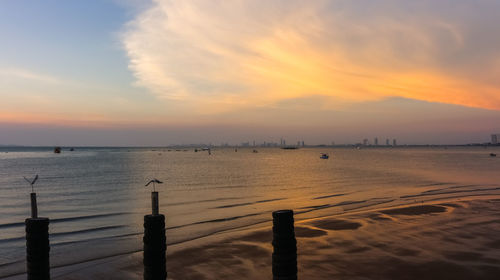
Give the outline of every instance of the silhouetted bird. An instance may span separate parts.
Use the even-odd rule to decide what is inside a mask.
[[[33,186],[38,179],[38,175],[36,175],[33,180],[30,180],[23,176],[24,179],[30,184],[32,188],[32,192],[34,192]]]
[[[162,184],[164,182],[162,182],[157,179],[153,179],[149,181],[145,186],[148,186],[152,183]]]

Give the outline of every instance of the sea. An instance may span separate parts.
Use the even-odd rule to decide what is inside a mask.
[[[31,179],[39,175],[33,189],[37,194],[39,216],[50,218],[51,267],[59,267],[117,255],[142,251],[143,216],[151,213],[151,194],[153,185],[145,186],[153,177],[164,183],[153,186],[159,193],[160,212],[166,216],[167,244],[180,244],[225,232],[261,226],[271,221],[272,210],[293,209],[297,220],[342,214],[347,212],[362,211],[441,200],[500,194],[500,147],[402,147],[319,147],[288,150],[277,148],[212,148],[210,153],[189,148],[92,148],[78,147],[71,151],[66,147],[57,155],[48,147],[0,147],[0,278],[25,272],[25,219],[30,217],[30,200],[31,186],[24,178]],[[320,159],[321,153],[328,153],[329,159]],[[489,153],[499,154],[493,158]]]

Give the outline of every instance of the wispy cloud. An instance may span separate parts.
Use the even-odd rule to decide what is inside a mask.
[[[28,80],[32,82],[39,82],[47,84],[64,84],[65,82],[64,80],[54,76],[42,73],[35,72],[27,69],[17,68],[0,68],[0,76],[9,79],[17,79]]]
[[[316,95],[327,96],[353,101],[375,100],[392,96],[486,108],[500,109],[500,83],[497,78],[500,73],[500,37],[494,35],[500,33],[499,15],[500,3],[495,1],[393,1],[389,0],[373,1],[300,1],[296,0],[254,1],[249,0],[215,1],[163,1],[157,0],[128,24],[123,36],[123,43],[129,58],[129,67],[135,75],[138,84],[149,89],[159,97],[209,105],[221,110],[249,106],[272,104],[284,99]]]

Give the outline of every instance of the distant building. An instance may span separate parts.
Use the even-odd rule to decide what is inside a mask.
[[[305,144],[303,140],[302,143],[302,147],[305,147]]]
[[[397,142],[396,139],[393,139],[393,146],[397,146]]]
[[[378,143],[378,139],[376,136],[374,139],[374,145],[376,145],[377,147]]]
[[[390,146],[390,139],[386,139],[386,146]]]
[[[366,146],[368,145],[368,139],[364,139],[363,141],[363,145]]]
[[[492,134],[491,137],[491,144],[495,145],[498,144],[498,139],[500,135],[500,134]]]

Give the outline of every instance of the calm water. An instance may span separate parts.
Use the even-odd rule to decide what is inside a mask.
[[[500,148],[400,148],[360,149],[307,148],[296,150],[285,150],[270,148],[260,148],[258,153],[252,153],[252,149],[215,149],[210,156],[205,152],[179,151],[163,149],[93,148],[80,148],[73,152],[64,150],[61,154],[54,154],[51,149],[36,148],[28,149],[0,148],[0,277],[23,272],[25,267],[24,219],[30,215],[29,198],[30,188],[22,177],[41,176],[36,186],[40,216],[50,217],[51,263],[54,267],[113,255],[142,250],[143,215],[150,212],[150,189],[143,186],[152,177],[166,182],[156,188],[160,191],[160,211],[167,216],[167,238],[169,244],[184,242],[230,229],[261,224],[270,220],[271,211],[288,207],[295,210],[297,220],[339,213],[455,197],[495,194],[500,194],[500,158],[488,157],[491,152],[500,154]],[[330,153],[330,159],[325,160],[318,158],[321,152]]]

